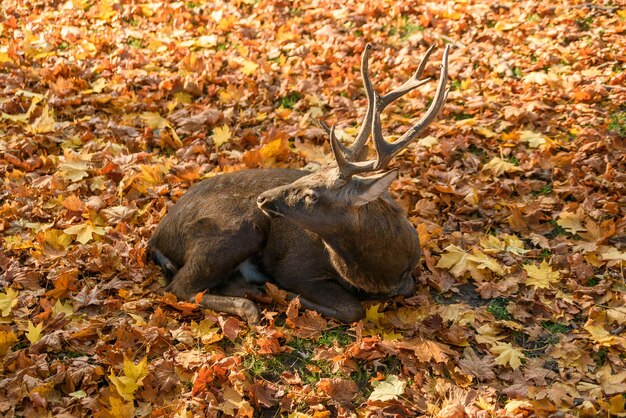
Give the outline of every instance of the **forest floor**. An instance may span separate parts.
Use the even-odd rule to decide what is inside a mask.
[[[29,417],[238,416],[244,417],[425,416],[447,417],[626,416],[626,8],[618,2],[462,1],[310,1],[251,0],[138,3],[123,0],[3,1],[0,20],[0,415]],[[373,44],[371,70],[376,89],[386,92],[409,78],[429,44],[438,46],[425,75],[437,79],[443,46],[450,42],[450,94],[442,112],[425,134],[392,162],[401,174],[391,190],[420,234],[424,254],[415,274],[418,292],[413,297],[366,302],[367,317],[358,323],[344,325],[287,302],[280,290],[269,285],[260,326],[251,328],[238,318],[206,310],[163,293],[164,277],[155,265],[145,260],[147,241],[170,205],[198,180],[219,173],[258,167],[314,167],[331,161],[328,141],[316,119],[335,125],[346,144],[354,137],[367,105],[358,67],[366,43]],[[382,120],[387,139],[399,136],[426,110],[435,88],[434,80],[388,108]]]

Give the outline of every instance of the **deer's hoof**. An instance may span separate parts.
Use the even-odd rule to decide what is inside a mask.
[[[249,325],[256,325],[260,323],[261,318],[261,314],[257,306],[253,302],[248,300],[243,300],[240,309],[240,316],[246,320]]]

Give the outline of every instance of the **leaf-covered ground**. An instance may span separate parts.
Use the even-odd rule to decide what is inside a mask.
[[[139,4],[123,0],[3,1],[0,13],[0,312],[0,413],[4,416],[108,417],[157,416],[279,416],[302,417],[363,416],[517,417],[536,416],[625,416],[626,368],[626,218],[626,8],[616,3],[471,1],[310,1],[249,0]],[[329,145],[315,119],[338,125],[346,142],[355,135],[366,104],[358,67],[361,52],[368,41],[374,44],[371,72],[380,92],[397,86],[413,72],[428,44],[440,46],[426,74],[436,79],[443,44],[452,43],[450,97],[441,115],[425,136],[392,162],[401,173],[392,190],[420,234],[425,255],[416,272],[419,291],[412,298],[367,302],[367,318],[353,325],[340,324],[286,303],[279,289],[268,287],[262,326],[252,329],[238,319],[205,310],[163,294],[163,275],[145,259],[146,243],[162,216],[193,182],[218,173],[256,167],[312,167],[328,161]],[[424,86],[387,110],[382,123],[389,138],[402,133],[428,104],[435,85]]]

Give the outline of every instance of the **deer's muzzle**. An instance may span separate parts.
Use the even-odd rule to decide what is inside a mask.
[[[263,193],[257,197],[257,205],[267,216],[272,217],[277,217],[284,216],[278,210],[278,209],[274,203],[269,197]]]

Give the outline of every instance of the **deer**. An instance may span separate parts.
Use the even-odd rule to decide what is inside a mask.
[[[421,78],[435,45],[427,50],[414,74],[403,84],[385,95],[376,92],[370,78],[368,63],[371,46],[367,44],[361,56],[361,73],[367,99],[366,112],[355,140],[348,146],[341,143],[332,127],[320,122],[329,139],[334,161],[314,172],[284,168],[250,169],[213,176],[194,185],[173,205],[158,225],[148,244],[148,253],[170,282],[164,289],[183,301],[197,301],[201,307],[241,317],[251,324],[258,324],[262,317],[259,308],[251,299],[262,290],[265,282],[272,281],[293,297],[299,297],[301,306],[344,323],[353,323],[365,317],[361,301],[366,299],[413,295],[415,288],[413,273],[421,256],[420,242],[416,229],[387,190],[397,176],[397,169],[385,170],[390,161],[422,132],[436,118],[447,98],[449,44],[443,52],[440,74],[434,98],[424,115],[395,142],[388,142],[383,136],[380,114],[389,104],[430,80]],[[370,137],[377,157],[369,161],[367,142]]]

